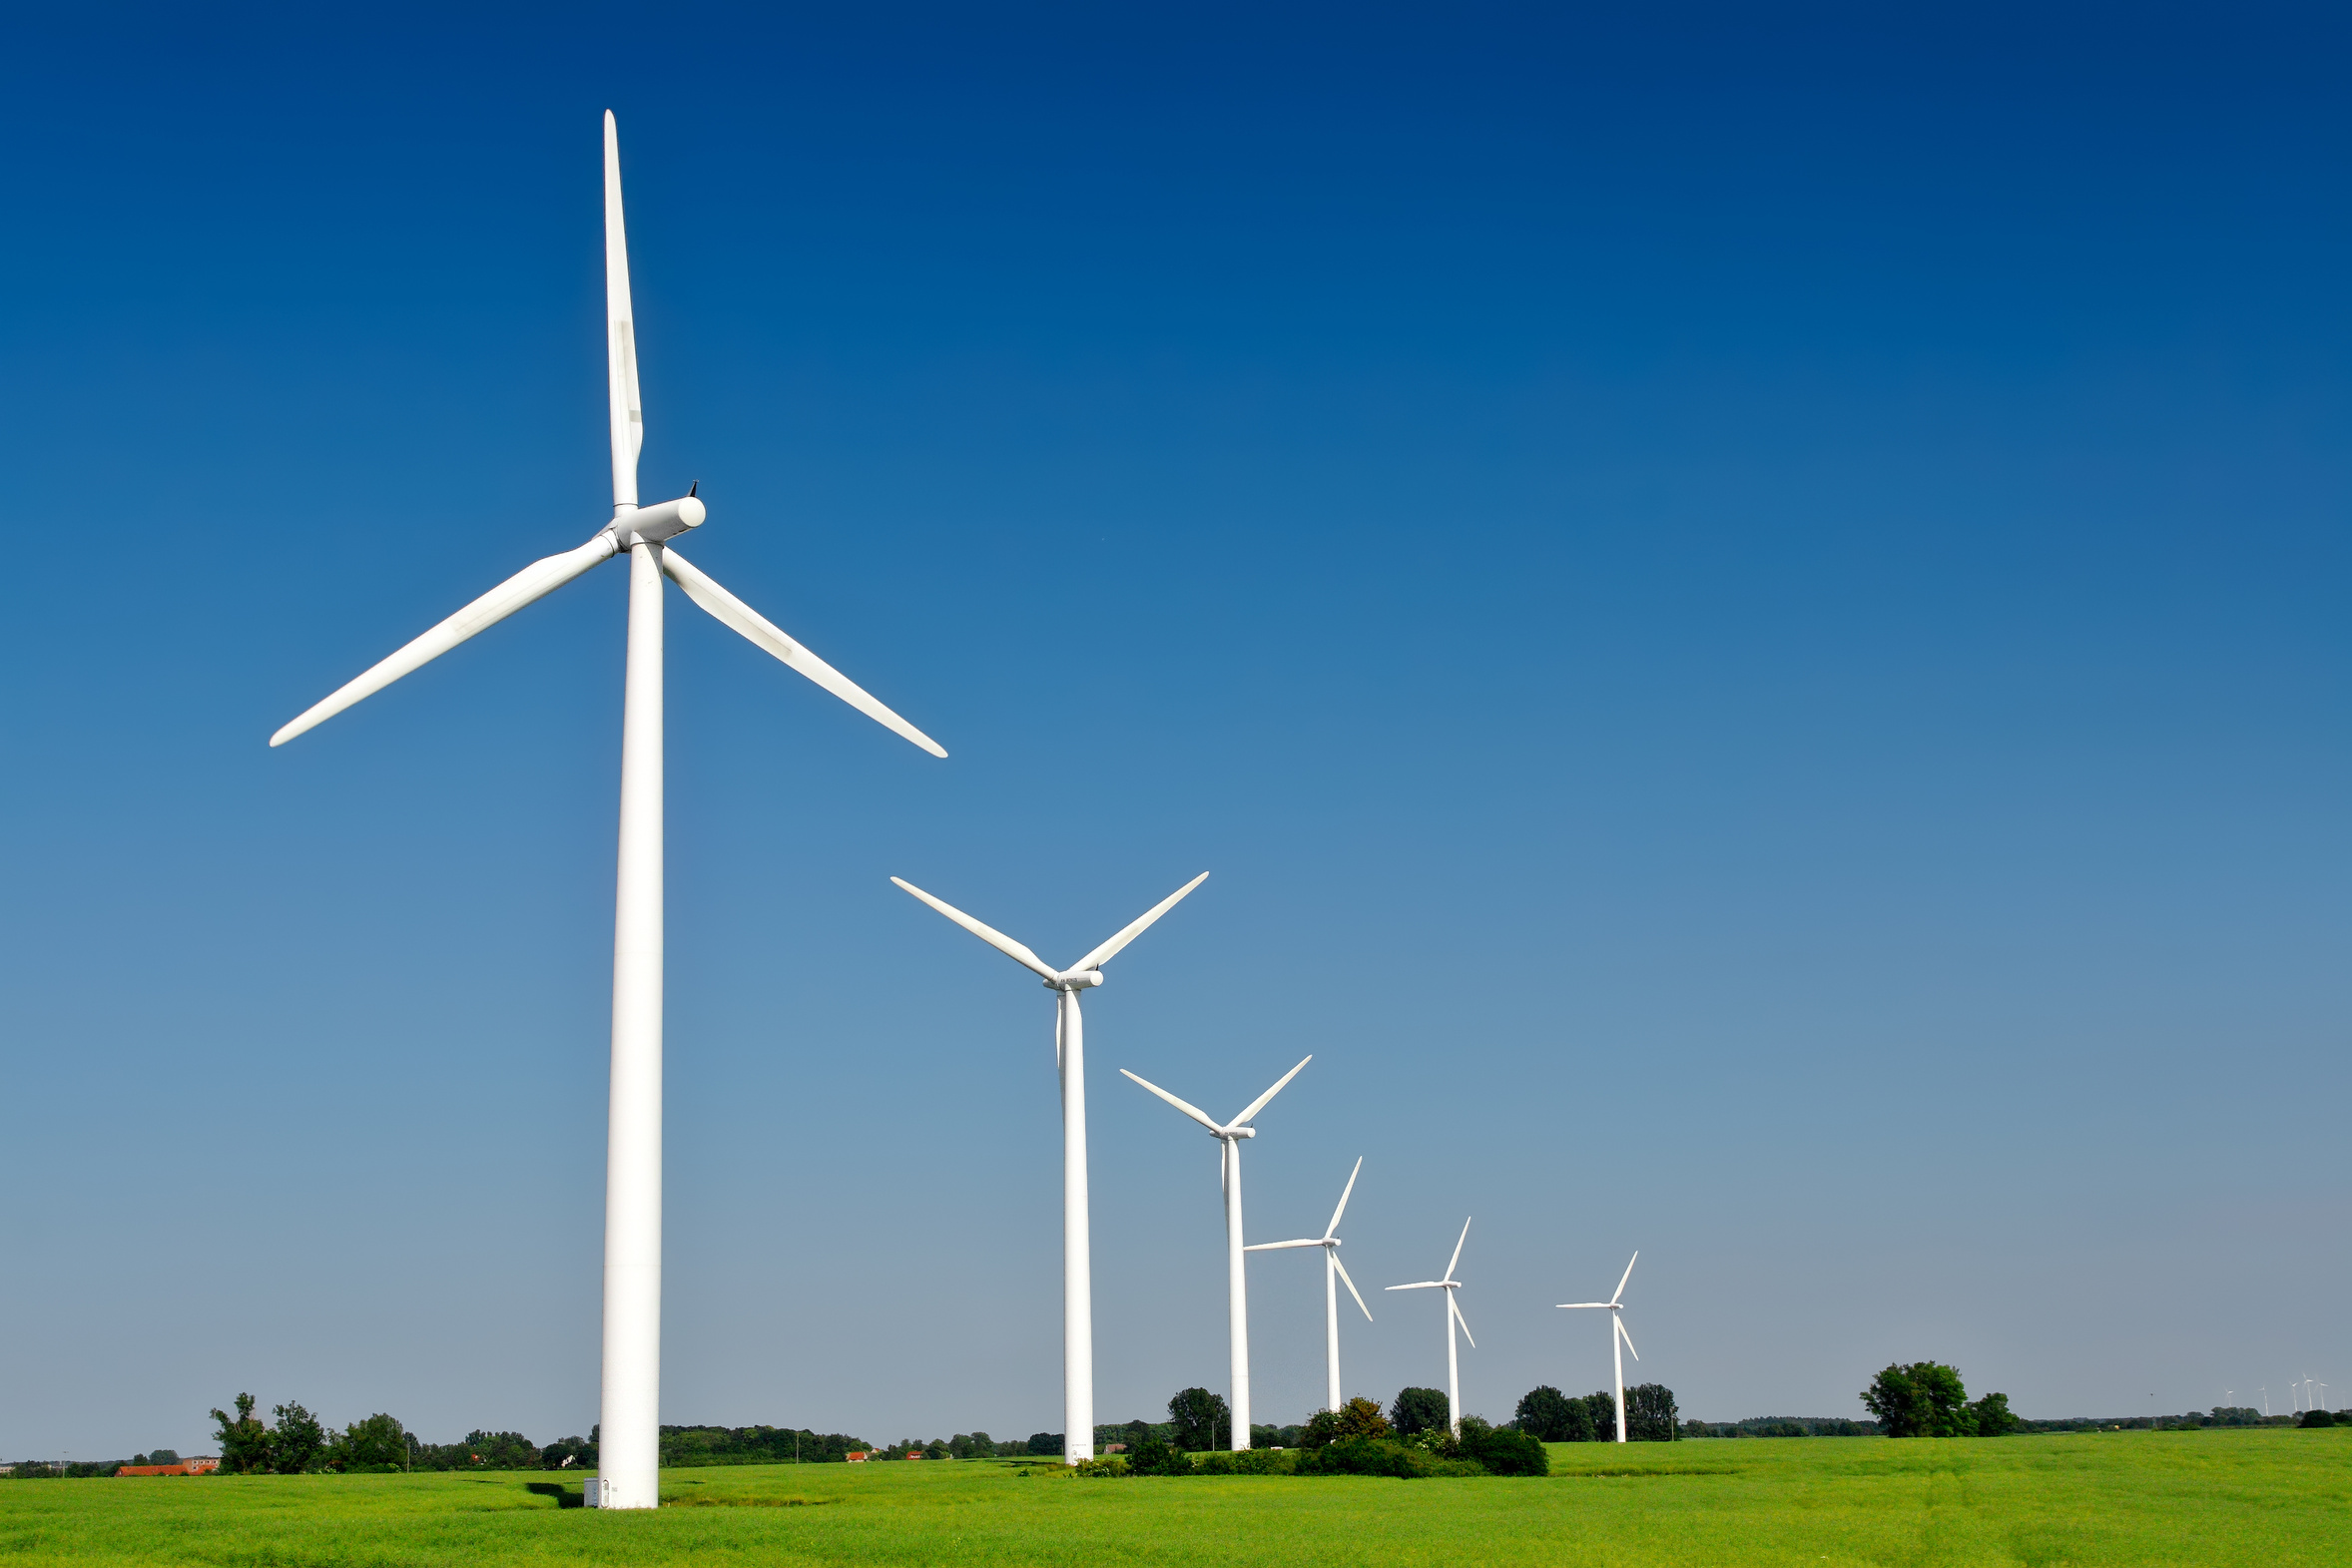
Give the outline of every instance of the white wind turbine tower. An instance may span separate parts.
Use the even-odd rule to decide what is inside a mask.
[[[1470,1219],[1466,1217],[1466,1223],[1445,1276],[1437,1281],[1415,1283],[1386,1288],[1390,1291],[1440,1289],[1446,1292],[1449,1382],[1449,1429],[1458,1436],[1461,1418],[1460,1410],[1458,1352],[1455,1335],[1458,1324],[1462,1335],[1476,1347],[1453,1294],[1461,1288],[1461,1282],[1454,1280],[1454,1272],[1466,1241]]]
[[[1027,947],[894,875],[894,884],[1043,978],[1045,987],[1057,993],[1056,1058],[1060,1081],[1064,1139],[1065,1465],[1093,1457],[1094,1427],[1089,1199],[1088,1195],[1083,1030],[1078,991],[1104,983],[1100,967],[1199,885],[1209,873],[1203,872],[1065,970],[1052,969]]]
[[[1251,1447],[1251,1422],[1244,1235],[1239,1150],[1240,1141],[1256,1136],[1249,1123],[1312,1059],[1310,1054],[1228,1123],[1221,1125],[1194,1106],[1123,1068],[1121,1074],[1203,1126],[1220,1142],[1229,1271],[1229,1323],[1231,1428],[1229,1442],[1233,1452]]]
[[[1638,1256],[1637,1250],[1631,1259],[1615,1293],[1607,1303],[1558,1304],[1564,1309],[1597,1308],[1606,1309],[1611,1313],[1612,1329],[1612,1354],[1615,1380],[1616,1442],[1623,1443],[1627,1441],[1622,1364],[1622,1352],[1634,1348],[1622,1321],[1622,1294]],[[1635,1359],[1640,1359],[1634,1349]]]
[[[603,1507],[646,1508],[657,1506],[661,1280],[664,936],[664,575],[675,581],[695,604],[794,670],[935,757],[947,755],[937,745],[671,550],[668,542],[705,521],[705,506],[694,494],[648,507],[638,505],[637,469],[643,431],[615,124],[609,111],[604,118],[604,206],[613,518],[584,545],[534,563],[314,705],[270,738],[272,747],[283,745],[616,555],[629,556],[630,584],[624,700],[609,1102],[599,1474],[589,1499]]]
[[[1324,1251],[1326,1270],[1327,1383],[1329,1388],[1326,1409],[1339,1410],[1343,1399],[1339,1346],[1339,1314],[1336,1307],[1338,1282],[1344,1282],[1369,1322],[1374,1319],[1358,1291],[1342,1266],[1337,1252],[1342,1244],[1335,1234],[1364,1160],[1360,1157],[1347,1183],[1327,1229],[1323,1237],[1254,1245],[1244,1249],[1250,1252],[1320,1247]]]

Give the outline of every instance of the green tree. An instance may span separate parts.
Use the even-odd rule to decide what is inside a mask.
[[[1660,1383],[1639,1384],[1626,1391],[1627,1436],[1629,1441],[1672,1441],[1678,1434],[1676,1403],[1672,1391]]]
[[[1378,1404],[1371,1399],[1359,1396],[1350,1399],[1338,1410],[1319,1410],[1311,1417],[1300,1437],[1299,1447],[1318,1447],[1353,1437],[1382,1438],[1391,1435],[1391,1424],[1383,1415]]]
[[[1231,1426],[1230,1409],[1224,1397],[1197,1385],[1181,1390],[1169,1400],[1168,1409],[1173,1428],[1172,1439],[1181,1449],[1204,1451],[1227,1447],[1230,1440]]]
[[[1450,1402],[1444,1390],[1410,1386],[1403,1389],[1392,1404],[1388,1417],[1398,1437],[1412,1437],[1429,1430],[1446,1429],[1450,1426]]]
[[[320,1469],[328,1441],[328,1434],[315,1415],[296,1401],[274,1406],[275,1422],[270,1432],[272,1468],[282,1474],[297,1474]]]
[[[2002,1436],[2014,1433],[2020,1425],[2020,1419],[2012,1412],[2006,1393],[1991,1391],[1968,1406],[1975,1418],[1975,1434],[1982,1436]]]
[[[1543,1442],[1588,1441],[1593,1437],[1589,1414],[1582,1400],[1572,1400],[1550,1385],[1541,1385],[1522,1396],[1515,1409],[1513,1425]]]
[[[1889,1437],[1945,1437],[1977,1434],[1979,1415],[1968,1405],[1965,1387],[1958,1369],[1939,1362],[1893,1363],[1881,1371],[1862,1395],[1863,1404],[1878,1418]]]
[[[1064,1447],[1064,1433],[1037,1432],[1031,1435],[1027,1442],[1027,1450],[1031,1455],[1046,1456],[1062,1454]]]
[[[209,1412],[219,1427],[216,1441],[221,1450],[221,1467],[224,1473],[239,1474],[268,1473],[273,1467],[270,1435],[264,1423],[252,1414],[257,1400],[251,1393],[240,1393],[235,1400],[237,1415],[233,1417],[217,1407]]]
[[[400,1422],[386,1413],[378,1413],[364,1418],[333,1436],[326,1449],[324,1460],[329,1467],[348,1473],[406,1469],[409,1461],[409,1440]]]

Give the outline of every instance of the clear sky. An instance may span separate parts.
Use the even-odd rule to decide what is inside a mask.
[[[1465,1403],[1496,1419],[1532,1384],[1606,1385],[1604,1326],[1551,1304],[1603,1295],[1638,1246],[1628,1326],[1691,1415],[1841,1414],[1889,1359],[1942,1358],[2036,1417],[2203,1408],[2307,1373],[2352,1394],[2346,1100],[2352,388],[2341,18],[2250,8],[1650,8],[1165,7],[345,9],[20,13],[0,65],[0,399],[17,524],[0,693],[0,1455],[207,1446],[206,1409],[246,1389],[344,1421],[383,1408],[436,1441],[485,1425],[552,1439],[594,1422],[623,573],[608,567],[280,752],[275,727],[524,562],[583,541],[606,517],[598,119],[620,116],[653,496],[703,486],[695,561],[944,743],[943,764],[888,736],[672,598],[666,1420],[804,1424],[877,1438],[1059,1426],[1058,1136],[1047,994],[886,882],[904,875],[1066,962],[1199,870],[1215,874],[1090,993],[1100,1418],[1158,1415],[1176,1387],[1225,1382],[1221,1222],[1212,1142],[1114,1074],[1124,1065],[1223,1115],[1313,1051],[1245,1154],[1253,1237],[1312,1234],[1362,1154],[1345,1255],[1365,1288],[1434,1276],[1467,1215]],[[1321,1400],[1320,1282],[1310,1256],[1251,1263],[1259,1418],[1296,1421]],[[1443,1382],[1442,1317],[1425,1294],[1343,1326],[1351,1391]]]

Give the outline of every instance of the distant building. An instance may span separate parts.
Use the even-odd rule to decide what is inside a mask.
[[[198,1456],[178,1463],[165,1465],[120,1465],[115,1473],[116,1477],[195,1475],[212,1473],[218,1470],[221,1460],[216,1456]]]
[[[847,1461],[852,1463],[867,1462],[872,1456],[869,1452],[861,1451],[854,1451],[846,1455]]]

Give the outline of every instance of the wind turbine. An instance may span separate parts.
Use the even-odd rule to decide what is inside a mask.
[[[1622,1364],[1622,1350],[1633,1350],[1637,1361],[1639,1357],[1622,1322],[1622,1294],[1638,1256],[1637,1250],[1633,1255],[1615,1293],[1609,1301],[1600,1303],[1558,1304],[1562,1309],[1601,1308],[1611,1311],[1612,1331],[1612,1353],[1615,1381],[1616,1425],[1616,1442],[1623,1443],[1627,1441]]]
[[[1369,1321],[1373,1320],[1367,1306],[1340,1262],[1338,1250],[1342,1244],[1335,1234],[1363,1162],[1361,1156],[1352,1172],[1326,1232],[1320,1239],[1305,1239],[1254,1245],[1244,1249],[1249,1252],[1307,1248],[1323,1248],[1326,1262],[1326,1295],[1328,1409],[1337,1411],[1343,1402],[1339,1349],[1339,1316],[1336,1304],[1337,1284],[1343,1281]]]
[[[1229,1334],[1231,1393],[1230,1449],[1241,1452],[1251,1446],[1250,1395],[1244,1235],[1239,1150],[1240,1141],[1256,1136],[1248,1123],[1313,1059],[1310,1054],[1228,1123],[1221,1125],[1194,1106],[1123,1068],[1121,1074],[1206,1128],[1221,1143],[1221,1172],[1226,1220],[1229,1273]]]
[[[1026,946],[894,875],[891,882],[1043,978],[1045,987],[1057,993],[1056,1058],[1059,1073],[1064,1137],[1065,1464],[1074,1465],[1093,1456],[1094,1422],[1090,1269],[1090,1229],[1087,1169],[1083,1033],[1078,991],[1103,984],[1102,966],[1207,878],[1204,871],[1065,970],[1051,968]]]
[[[1390,1291],[1440,1289],[1446,1292],[1449,1380],[1449,1427],[1459,1437],[1461,1418],[1460,1410],[1458,1352],[1455,1336],[1456,1325],[1475,1349],[1475,1343],[1458,1307],[1454,1294],[1462,1285],[1453,1278],[1471,1220],[1466,1217],[1466,1223],[1445,1276],[1437,1281],[1415,1283],[1385,1288]]]
[[[664,930],[664,603],[661,580],[666,574],[698,606],[797,672],[935,757],[944,750],[678,555],[669,542],[705,521],[706,509],[695,493],[648,507],[638,505],[637,469],[643,429],[614,116],[604,115],[604,208],[613,518],[584,545],[532,564],[315,704],[270,738],[280,747],[616,555],[629,556],[630,585],[624,701],[609,1100],[599,1475],[589,1500],[602,1507],[657,1507],[661,1282]]]

